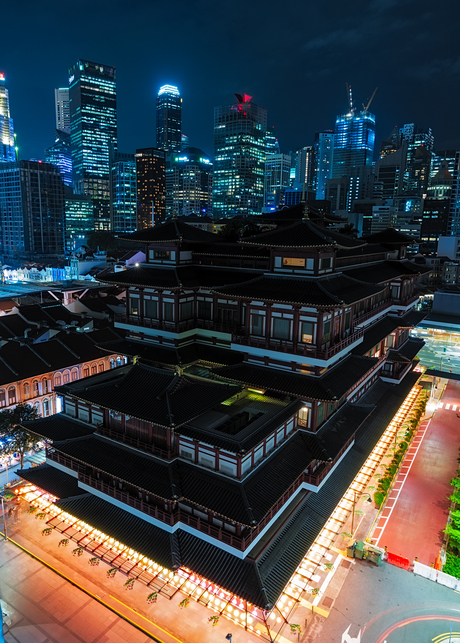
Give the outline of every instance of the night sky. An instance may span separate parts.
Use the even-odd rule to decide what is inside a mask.
[[[155,144],[155,98],[161,84],[178,85],[183,99],[183,133],[190,136],[190,144],[213,155],[213,107],[232,103],[234,92],[252,94],[254,102],[268,109],[268,123],[274,126],[283,153],[313,143],[315,131],[333,128],[336,115],[347,111],[346,80],[351,84],[358,108],[369,99],[375,87],[379,87],[370,110],[377,116],[377,147],[396,125],[413,122],[422,127],[433,127],[436,149],[460,148],[459,106],[460,92],[459,2],[451,0],[440,2],[393,0],[354,2],[310,0],[287,2],[262,1],[228,2],[205,0],[117,0],[66,2],[28,0],[1,4],[0,68],[5,74],[21,158],[44,158],[44,149],[54,142],[54,87],[68,85],[68,68],[80,58],[117,67],[119,150],[128,152]]]

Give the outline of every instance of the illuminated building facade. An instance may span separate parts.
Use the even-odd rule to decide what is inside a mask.
[[[82,195],[74,194],[71,188],[67,187],[65,193],[65,242],[67,251],[72,251],[85,244],[88,236],[94,229],[93,200],[87,195]]]
[[[164,220],[166,213],[166,153],[162,150],[151,147],[136,150],[135,158],[136,162],[137,200],[137,229],[142,230]]]
[[[50,164],[37,161],[18,161],[0,166],[0,215],[2,247],[2,256],[14,259],[30,256],[54,256],[63,254],[64,248],[64,184],[57,168]]]
[[[0,163],[16,161],[16,154],[14,136],[14,131],[13,120],[10,115],[9,98],[8,91],[5,86],[5,77],[3,73],[0,73]]]
[[[70,124],[73,167],[73,181],[75,193],[90,195],[94,203],[94,222],[96,230],[108,230],[110,226],[110,146],[117,147],[117,126],[116,75],[115,68],[80,59],[69,71]]]
[[[178,154],[173,154],[169,156],[168,166],[166,170],[166,216],[179,215],[188,216],[192,215],[201,216],[210,216],[212,211],[212,195],[213,165],[209,157],[199,148],[187,147]]]
[[[334,132],[332,130],[316,133],[314,146],[315,156],[315,176],[316,200],[324,200],[326,193],[326,181],[331,178],[332,172],[332,165],[334,146]]]
[[[186,224],[184,217],[135,233],[130,240],[146,245],[144,266],[103,276],[104,282],[126,289],[126,312],[116,317],[116,327],[127,332],[126,338],[105,344],[106,351],[136,358],[135,363],[58,389],[64,404],[63,414],[26,425],[52,443],[47,449],[46,482],[39,483],[40,470],[24,470],[19,475],[44,490],[64,474],[75,490],[47,506],[48,525],[61,533],[68,529],[96,557],[110,549],[109,564],[165,595],[175,587],[268,640],[275,640],[280,595],[288,593],[292,604],[301,600],[298,577],[293,576],[385,430],[394,413],[389,390],[403,398],[419,376],[413,373],[414,357],[424,343],[409,337],[409,328],[421,318],[412,310],[418,298],[413,289],[422,269],[404,258],[407,239],[392,229],[366,240],[352,240],[306,219],[233,243],[216,243],[216,236]],[[266,623],[267,611],[275,613],[275,622]],[[97,549],[99,536],[106,545]],[[136,564],[124,564],[128,556]]]
[[[339,178],[344,176],[348,176],[352,168],[363,166],[372,166],[374,150],[375,136],[375,116],[367,111],[356,112],[352,110],[348,113],[337,117],[336,122],[333,147],[332,169],[331,178]]]
[[[266,156],[264,175],[264,211],[271,211],[276,210],[283,205],[285,191],[290,188],[290,184],[291,156],[284,154],[270,154]]]
[[[163,150],[168,153],[173,152],[177,153],[181,151],[182,145],[182,99],[179,91],[177,87],[169,85],[164,85],[159,90],[156,102],[156,140],[157,148]]]
[[[122,153],[115,151],[112,156],[111,165],[111,229],[115,232],[133,232],[137,230],[137,184],[136,161],[134,154]]]
[[[69,92],[69,88],[55,88],[55,107],[56,129],[70,134],[70,111]]]
[[[62,130],[56,129],[55,143],[45,150],[45,158],[46,162],[58,168],[62,177],[64,184],[71,187],[73,184],[72,160],[71,143],[70,134]]]
[[[255,215],[261,214],[264,194],[264,173],[266,153],[267,110],[251,102],[252,96],[236,94],[237,102],[226,106],[216,107],[214,111],[214,167],[213,190],[213,218]]]

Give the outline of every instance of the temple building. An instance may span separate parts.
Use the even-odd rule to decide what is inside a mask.
[[[107,353],[124,355],[131,363],[58,387],[64,412],[25,425],[48,441],[46,464],[18,473],[48,499],[49,524],[122,571],[169,597],[192,583],[192,595],[205,605],[225,600],[247,629],[263,631],[265,610],[272,609],[300,563],[419,375],[413,371],[423,341],[411,339],[408,332],[424,315],[415,310],[417,281],[423,268],[405,259],[409,239],[391,228],[367,239],[353,239],[328,229],[320,219],[305,219],[232,243],[175,219],[126,237],[145,246],[145,264],[105,276],[103,281],[126,290],[126,311],[115,319],[115,327],[127,333],[124,339],[99,344]]]

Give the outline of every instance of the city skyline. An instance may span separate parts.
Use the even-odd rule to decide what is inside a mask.
[[[416,17],[413,2],[399,3],[396,16],[392,0],[380,3],[370,2],[363,8],[347,7],[347,17],[340,16],[334,2],[329,12],[319,7],[297,7],[295,24],[278,27],[267,51],[255,33],[265,33],[270,27],[270,12],[262,16],[258,2],[248,9],[245,24],[241,25],[228,7],[213,7],[213,16],[204,20],[201,14],[210,3],[203,1],[193,9],[181,1],[177,8],[181,18],[175,33],[176,47],[167,49],[169,55],[163,56],[168,35],[159,29],[154,43],[145,37],[151,13],[155,13],[155,24],[166,25],[173,17],[170,7],[146,8],[142,21],[123,11],[121,3],[115,2],[109,16],[96,4],[90,23],[83,13],[72,16],[70,33],[67,27],[70,19],[59,12],[50,12],[45,23],[33,6],[22,22],[20,34],[4,33],[4,54],[0,62],[1,71],[5,73],[21,158],[43,158],[45,148],[52,144],[54,127],[54,89],[66,86],[68,69],[79,57],[117,67],[120,149],[133,152],[135,148],[155,145],[155,98],[162,84],[178,85],[183,98],[183,130],[190,138],[190,144],[212,154],[212,113],[215,106],[227,104],[235,91],[249,93],[257,103],[268,110],[269,124],[275,126],[282,153],[314,143],[314,132],[332,128],[337,114],[344,113],[347,103],[345,82],[352,84],[358,109],[379,86],[372,108],[377,118],[377,142],[387,137],[395,125],[412,122],[434,129],[437,149],[458,148],[460,136],[452,127],[455,117],[456,91],[454,81],[460,67],[453,39],[448,34],[455,24],[451,14],[433,10],[427,2],[418,3]],[[104,18],[114,38],[95,38],[95,31]],[[40,74],[28,73],[32,50]],[[5,20],[14,20],[18,10],[8,7]],[[31,92],[34,97],[34,110],[27,99]],[[441,102],[449,86],[450,100]],[[308,24],[301,29],[302,17],[308,17]],[[221,26],[213,33],[210,21]],[[419,46],[429,38],[430,48]],[[133,36],[140,45],[132,47]],[[35,28],[41,24],[39,39]],[[195,45],[191,51],[190,37]]]

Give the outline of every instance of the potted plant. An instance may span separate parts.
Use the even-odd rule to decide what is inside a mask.
[[[117,568],[113,567],[108,570],[106,574],[107,578],[114,578],[118,570]]]
[[[211,623],[213,627],[217,626],[217,625],[219,621],[219,616],[215,615],[212,616],[208,618],[208,623]]]
[[[82,555],[83,555],[83,548],[81,547],[76,547],[72,552],[73,555],[79,557]]]
[[[61,539],[58,544],[59,547],[65,547],[69,545],[69,539],[65,538],[63,539]]]
[[[90,566],[98,566],[100,562],[100,559],[96,557],[90,558],[88,562]]]
[[[184,599],[179,603],[179,607],[182,609],[189,607],[190,603],[190,598],[188,597]]]
[[[51,534],[52,530],[52,528],[50,527],[46,527],[48,528],[43,529],[41,533],[44,536],[49,536]]]
[[[135,580],[135,579],[130,578],[132,579],[128,579],[124,584],[125,589],[128,590],[132,590],[134,586]]]
[[[158,596],[157,592],[152,592],[154,593],[149,594],[146,600],[149,604],[153,604],[157,602]]]

